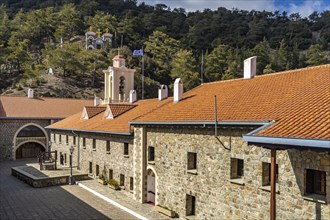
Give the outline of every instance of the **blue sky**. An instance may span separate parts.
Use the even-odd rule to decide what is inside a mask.
[[[256,10],[263,11],[261,10],[272,11],[279,10],[288,12],[289,14],[299,12],[301,16],[305,17],[309,15],[314,11],[318,11],[321,12],[325,10],[330,10],[330,0],[138,0],[138,3],[144,2],[148,4],[152,5],[160,3],[164,3],[172,9],[181,7],[189,11],[204,10],[204,8],[209,8],[213,10],[217,9],[219,7],[224,7],[228,9],[236,8],[244,10]]]

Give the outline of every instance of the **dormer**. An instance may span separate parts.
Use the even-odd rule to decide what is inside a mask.
[[[104,115],[104,118],[107,119],[113,119],[126,112],[130,110],[135,107],[136,107],[136,105],[128,104],[111,104],[107,105]]]
[[[89,119],[105,111],[106,109],[106,107],[94,106],[85,106],[83,109],[81,116],[81,119]]]

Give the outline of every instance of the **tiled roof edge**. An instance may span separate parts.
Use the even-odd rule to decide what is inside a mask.
[[[247,135],[243,135],[243,139],[244,141],[256,144],[266,144],[273,145],[298,146],[303,147],[320,148],[328,150],[330,150],[330,140],[322,139],[313,139],[299,138],[279,137],[256,136]]]

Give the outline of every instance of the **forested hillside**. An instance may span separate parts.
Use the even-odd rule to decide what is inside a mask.
[[[319,13],[315,12],[306,18],[301,17],[298,13],[288,15],[287,13],[234,10],[219,8],[215,11],[210,10],[187,12],[182,8],[172,9],[163,4],[152,6],[143,3],[139,5],[133,0],[45,0],[0,0],[0,92],[8,94],[26,87],[36,88],[38,94],[48,96],[89,97],[102,91],[103,70],[112,63],[112,58],[119,52],[125,55],[128,67],[137,69],[136,78],[136,88],[141,95],[141,57],[132,57],[132,50],[144,48],[144,57],[146,81],[145,97],[154,97],[159,83],[171,85],[175,78],[181,77],[187,90],[205,82],[241,77],[243,60],[250,56],[257,55],[257,74],[265,74],[278,71],[330,63],[330,10]],[[103,50],[85,50],[84,34],[91,26],[94,31],[99,30],[104,33],[107,29],[113,36],[112,48]],[[49,68],[53,68],[54,76],[46,75]],[[61,37],[64,43],[60,47]]]

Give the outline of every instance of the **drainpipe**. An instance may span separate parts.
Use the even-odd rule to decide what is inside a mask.
[[[77,155],[77,169],[80,170],[80,135],[75,133],[72,129],[72,133],[78,138],[77,147],[78,150]]]
[[[275,220],[276,218],[276,170],[275,172],[276,166],[276,149],[271,148],[271,190],[270,207],[270,220]]]

